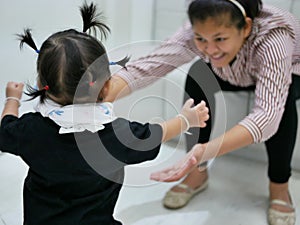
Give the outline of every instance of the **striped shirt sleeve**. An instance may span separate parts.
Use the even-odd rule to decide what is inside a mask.
[[[255,143],[262,142],[268,139],[277,132],[284,110],[285,103],[288,95],[288,90],[291,83],[292,64],[293,40],[288,32],[283,29],[277,29],[270,32],[264,39],[256,49],[258,70],[255,93],[255,99],[253,111],[244,119],[239,123],[246,127],[252,135]]]
[[[199,53],[193,41],[193,35],[191,27],[188,23],[182,27],[171,37],[165,41],[158,47],[153,51],[145,57],[141,57],[126,64],[127,70],[123,69],[118,72],[117,75],[124,79],[128,84],[129,88],[133,91],[146,86],[152,83],[158,79],[164,76],[173,70],[184,64],[189,62],[195,58]]]

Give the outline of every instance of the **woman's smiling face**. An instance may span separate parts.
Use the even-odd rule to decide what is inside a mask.
[[[245,40],[249,35],[251,31],[252,20],[250,18],[246,18],[246,25],[244,28],[240,29],[233,25],[225,25],[230,23],[220,22],[220,18],[216,19],[210,17],[204,21],[194,21],[193,25],[194,39],[196,45],[199,50],[203,53],[208,56],[212,65],[216,67],[223,67],[229,64],[235,57],[241,48]],[[229,19],[229,17],[224,16],[223,19]]]

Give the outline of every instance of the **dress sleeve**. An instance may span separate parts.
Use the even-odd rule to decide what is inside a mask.
[[[154,82],[159,78],[163,77],[173,70],[184,64],[189,62],[198,55],[201,54],[197,49],[194,43],[193,38],[193,34],[190,23],[187,23],[179,29],[174,35],[164,41],[155,49],[151,53],[144,57],[139,58],[128,63],[126,65],[127,70],[123,69],[116,73],[128,83],[130,89],[133,91],[146,86]]]
[[[289,91],[289,87],[292,81],[292,61],[293,47],[294,45],[293,40],[289,33],[283,29],[278,29],[269,33],[257,49],[256,55],[257,57],[258,72],[256,84],[254,106],[252,112],[243,120],[239,123],[248,129],[252,135],[255,143],[262,142],[268,139],[277,132],[283,113],[285,109],[285,105]]]
[[[7,115],[2,118],[1,122],[0,131],[0,150],[4,152],[7,152],[12,154],[19,155],[19,140],[21,129],[20,129],[22,125],[18,122],[18,118],[14,116],[10,115]]]
[[[138,122],[131,122],[125,119],[119,118],[112,123],[112,128],[114,131],[115,137],[112,138],[116,139],[107,146],[111,153],[114,157],[123,162],[127,164],[132,164],[139,163],[156,158],[161,146],[162,139],[162,135],[163,135],[161,126],[157,124],[151,124],[147,123],[143,124]],[[111,143],[111,147],[108,147],[110,145]]]

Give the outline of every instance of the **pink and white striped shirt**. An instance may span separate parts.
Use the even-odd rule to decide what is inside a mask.
[[[260,14],[253,22],[253,26],[251,34],[238,53],[233,64],[222,68],[213,68],[213,70],[221,79],[225,80],[234,85],[244,87],[252,85],[256,85],[255,94],[255,102],[251,113],[238,123],[247,128],[252,135],[255,142],[261,142],[270,138],[277,130],[282,117],[289,87],[291,83],[291,73],[300,75],[300,22],[291,14],[287,11],[270,6],[264,6]],[[123,70],[119,71],[118,75],[122,77],[128,84],[131,90],[136,90],[154,82],[174,69],[192,60],[198,56],[206,62],[210,60],[196,48],[194,41],[194,35],[190,23],[187,23],[176,32],[176,33],[148,55],[133,61],[127,64],[127,71]]]

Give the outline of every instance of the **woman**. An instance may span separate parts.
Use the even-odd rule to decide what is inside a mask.
[[[254,90],[255,96],[255,102],[252,112],[236,125],[221,136],[208,142],[211,129],[211,125],[206,127],[194,148],[192,152],[187,155],[190,163],[185,168],[180,164],[152,175],[152,179],[164,181],[174,181],[188,174],[181,184],[174,187],[168,192],[164,199],[164,206],[172,208],[179,208],[187,204],[192,197],[206,187],[208,175],[206,169],[197,170],[195,164],[225,154],[254,143],[264,142],[267,150],[269,163],[268,171],[270,198],[270,204],[268,212],[268,220],[271,225],[282,224],[289,225],[295,223],[295,212],[289,192],[288,183],[291,173],[291,161],[297,133],[297,114],[295,102],[299,97],[300,77],[300,25],[298,20],[288,12],[269,6],[264,6],[260,0],[195,0],[190,5],[188,11],[190,22],[186,24],[149,55],[127,64],[127,70],[120,71],[114,78],[114,86],[109,98],[125,95],[139,88],[146,86],[175,68],[192,60],[197,56],[210,67],[216,78],[221,89],[227,91]],[[187,76],[186,87],[186,93],[197,101],[212,99],[207,93],[203,93],[192,76]],[[188,145],[195,144],[187,139]],[[202,76],[201,70],[197,76]],[[212,105],[209,100],[207,105]]]

